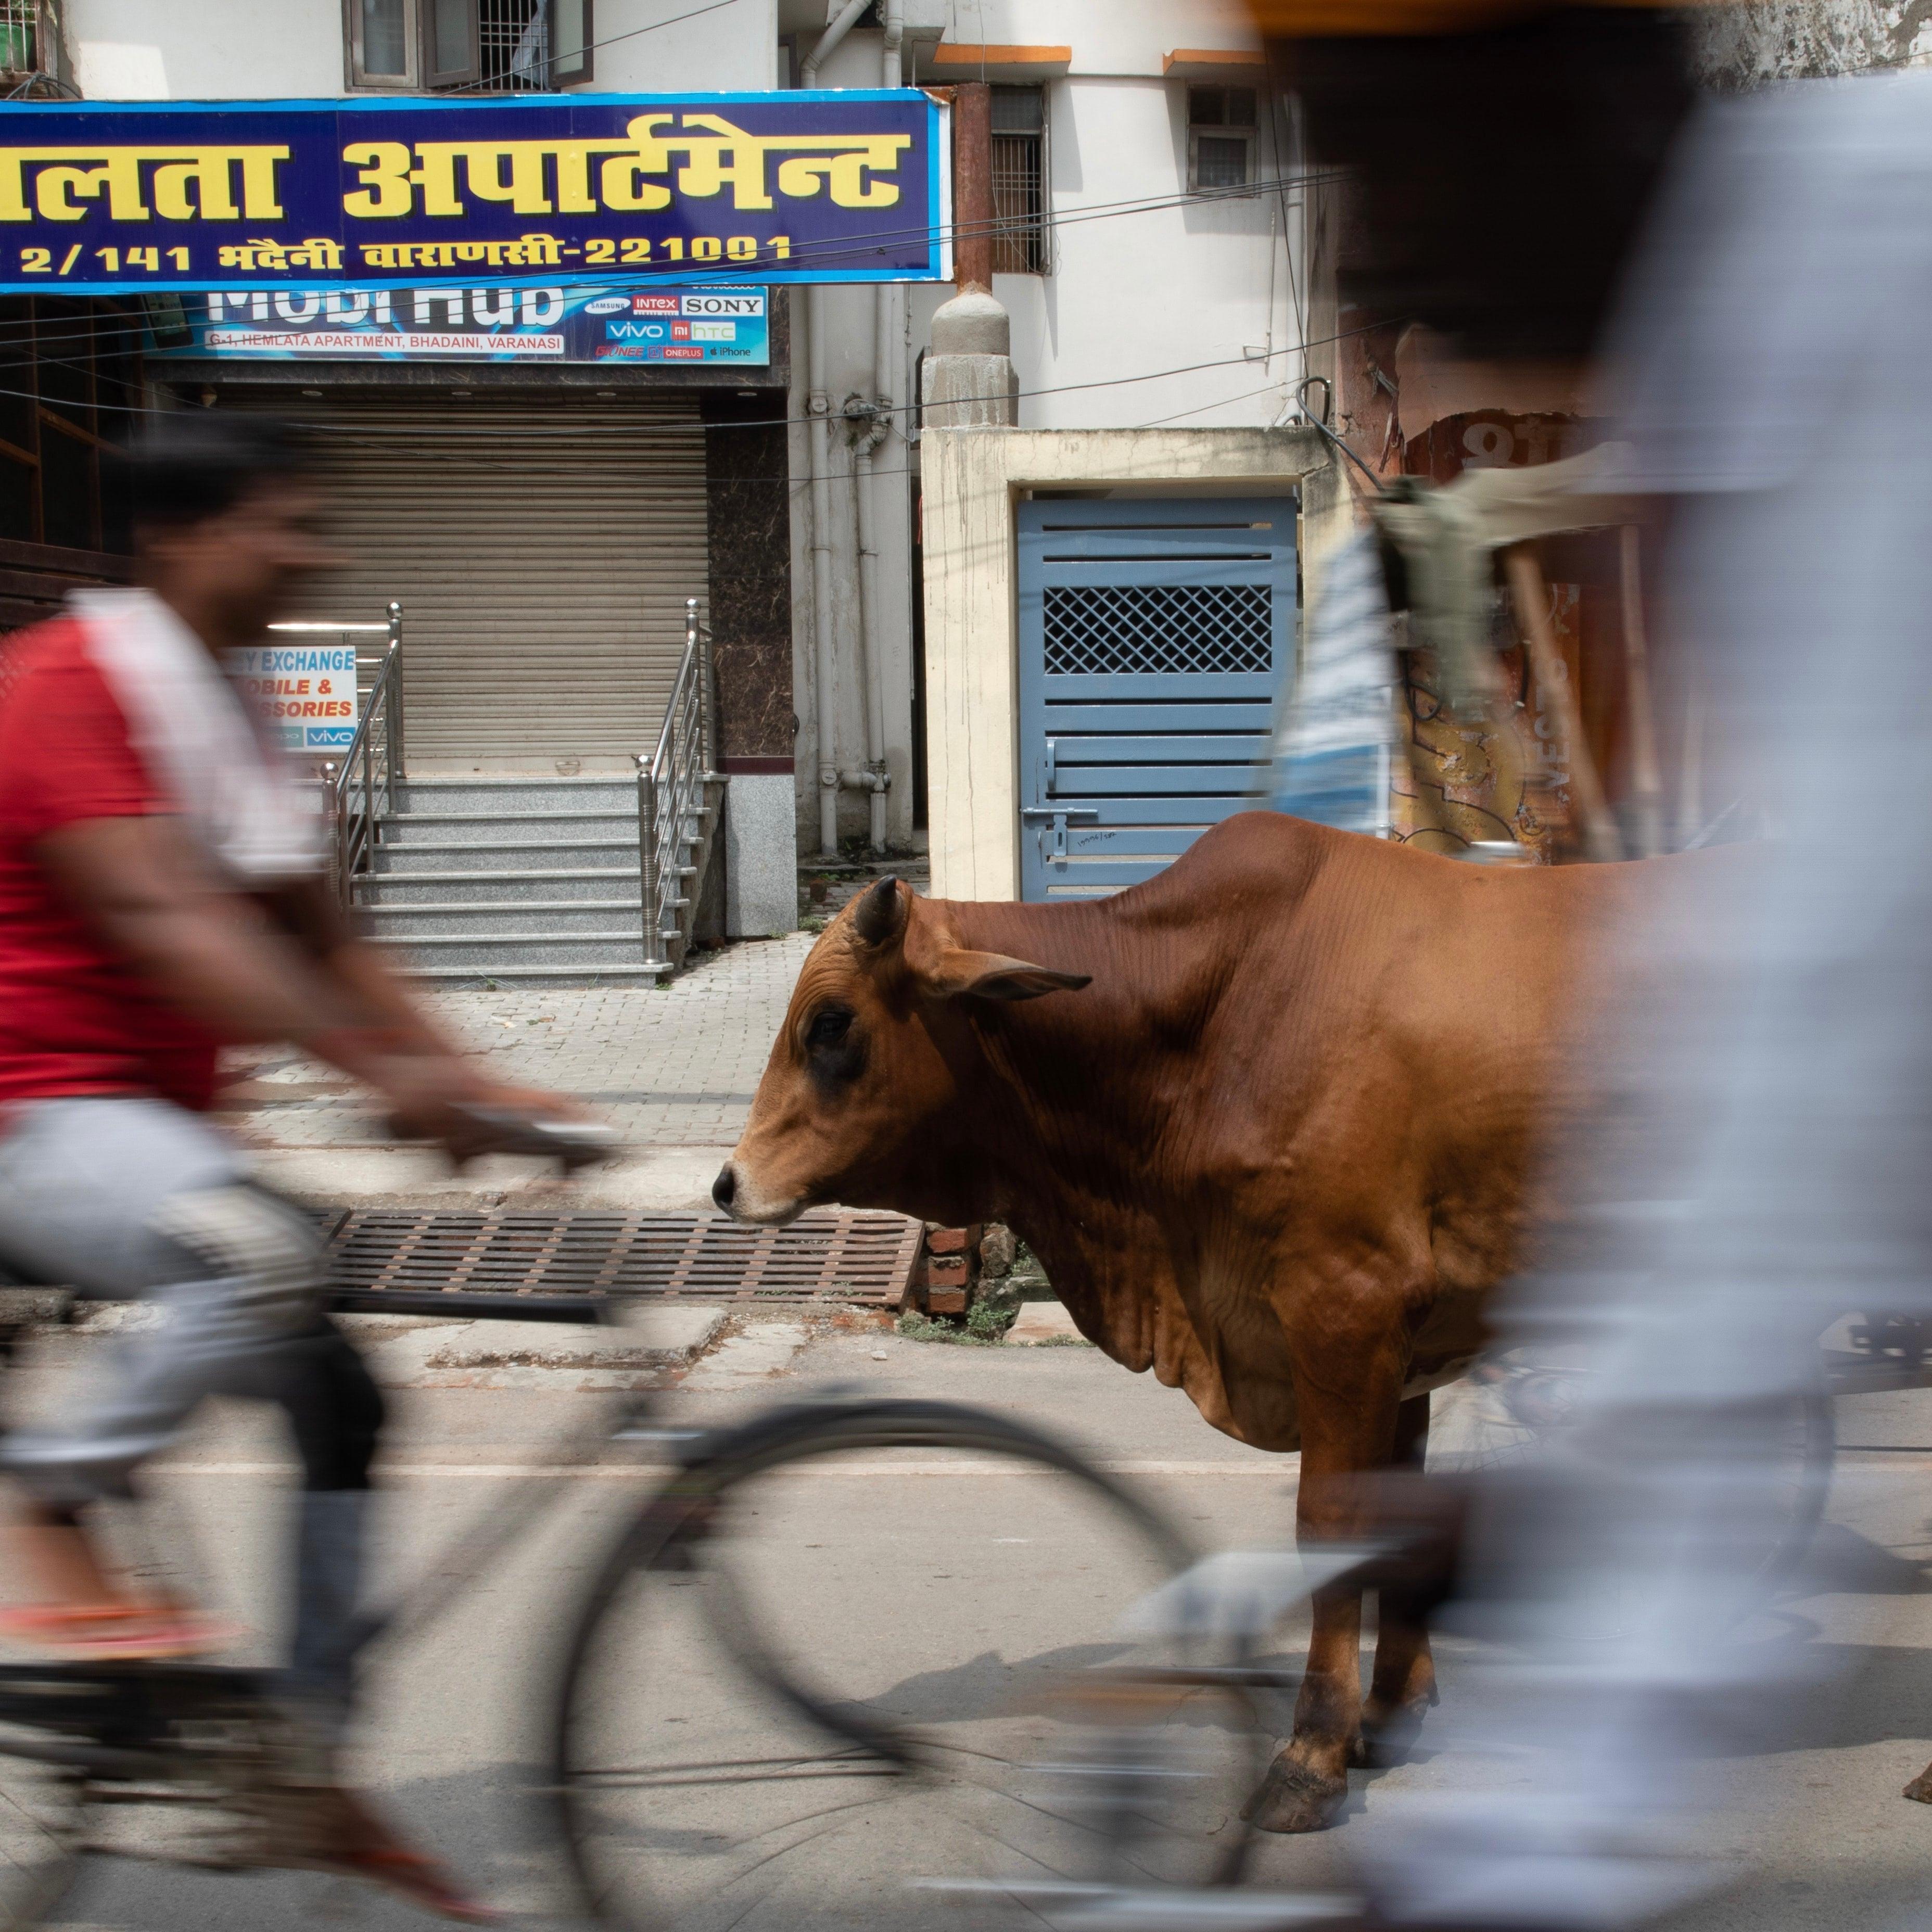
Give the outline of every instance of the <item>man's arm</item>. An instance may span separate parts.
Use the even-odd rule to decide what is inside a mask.
[[[429,1054],[460,1053],[458,1044],[441,1031],[376,947],[367,943],[324,881],[319,878],[293,882],[259,897],[278,926],[296,939],[318,968],[334,982],[340,994],[364,1015],[366,1023],[386,1031],[398,1051]]]
[[[226,1040],[238,1042],[287,1041],[374,1087],[386,1097],[400,1131],[442,1139],[459,1152],[475,1136],[451,1108],[491,1098],[499,1091],[470,1070],[454,1050],[436,1035],[377,962],[370,962],[369,991],[362,989],[362,974],[325,966],[309,944],[275,928],[261,908],[214,879],[176,823],[164,815],[132,815],[75,821],[46,836],[37,850],[52,880],[109,945],[166,998]]]

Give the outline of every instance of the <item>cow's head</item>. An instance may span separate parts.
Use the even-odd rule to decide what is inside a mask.
[[[833,1201],[918,1211],[932,1201],[950,1112],[978,1058],[971,1015],[988,1003],[1024,1000],[1088,985],[1089,976],[1048,970],[1018,958],[962,946],[938,908],[887,878],[855,900],[827,928],[806,960],[755,1099],[746,1130],[712,1190],[717,1204],[742,1221],[782,1224],[812,1204]]]

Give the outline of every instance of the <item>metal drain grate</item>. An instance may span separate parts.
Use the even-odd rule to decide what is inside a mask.
[[[920,1250],[922,1223],[890,1213],[814,1210],[785,1228],[750,1228],[718,1217],[667,1214],[472,1212],[373,1208],[346,1211],[328,1234],[336,1282],[343,1288],[537,1294],[647,1294],[669,1299],[728,1304],[852,1303],[896,1310],[902,1304]]]

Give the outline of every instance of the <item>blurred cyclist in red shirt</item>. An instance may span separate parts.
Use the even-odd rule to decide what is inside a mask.
[[[20,1567],[51,1602],[7,1616],[11,1634],[76,1655],[150,1657],[205,1651],[219,1634],[190,1612],[130,1598],[101,1570],[80,1522],[88,1503],[127,1492],[133,1470],[170,1441],[202,1398],[216,1393],[275,1402],[287,1414],[303,1465],[290,1693],[320,1742],[315,1790],[322,1862],[382,1879],[452,1916],[480,1917],[430,1861],[403,1847],[328,1769],[350,1707],[352,1634],[381,1398],[354,1349],[324,1312],[325,1259],[309,1218],[255,1184],[238,1150],[206,1120],[224,1044],[286,1041],[368,1084],[401,1135],[440,1141],[458,1158],[484,1149],[488,1132],[466,1108],[528,1116],[557,1106],[480,1077],[346,922],[327,885],[316,784],[282,754],[225,668],[231,652],[257,643],[295,586],[328,559],[316,530],[317,508],[285,431],[261,422],[195,412],[164,418],[128,460],[140,587],[77,593],[70,613],[8,640],[0,654],[0,1257],[26,1273],[106,1297],[158,1301],[169,1319],[124,1344],[104,1387],[51,1426],[18,1431],[0,1443],[0,1464],[34,1498]]]

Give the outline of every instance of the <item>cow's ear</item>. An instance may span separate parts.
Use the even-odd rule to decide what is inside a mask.
[[[880,878],[854,903],[854,929],[858,938],[866,945],[878,950],[902,938],[906,922],[906,909],[896,878],[890,876]]]
[[[1090,983],[1091,975],[1070,974],[1048,969],[1011,956],[950,947],[926,976],[932,989],[945,998],[972,998],[1003,1001],[1025,1000],[1059,991],[1080,990]]]

